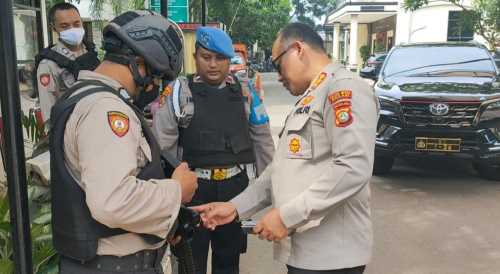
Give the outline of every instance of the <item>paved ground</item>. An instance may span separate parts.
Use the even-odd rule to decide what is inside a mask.
[[[492,182],[479,179],[469,163],[457,160],[441,159],[431,159],[419,160],[405,159],[397,162],[393,173],[383,177],[373,177],[372,182],[372,197],[375,243],[373,260],[365,273],[370,274],[492,274],[500,273],[500,183]],[[242,257],[241,274],[286,274],[284,267],[272,259],[272,246],[251,236],[248,253]],[[278,133],[291,104],[296,100],[275,81],[276,74],[264,74],[264,85],[266,92],[265,102],[271,117],[271,124],[274,136]]]

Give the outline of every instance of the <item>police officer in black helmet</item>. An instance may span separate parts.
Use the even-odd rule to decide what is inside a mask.
[[[171,179],[166,179],[160,160],[158,145],[149,128],[145,123],[140,108],[156,97],[159,82],[177,77],[182,65],[182,35],[177,26],[158,14],[148,11],[125,12],[110,22],[103,31],[105,55],[103,63],[94,71],[81,71],[78,80],[52,109],[50,145],[51,154],[53,237],[54,245],[60,256],[60,273],[66,274],[91,273],[101,274],[112,273],[139,273],[144,274],[163,273],[160,262],[164,254],[166,238],[177,216],[180,204],[190,201],[197,187],[196,176],[184,162],[176,168]]]

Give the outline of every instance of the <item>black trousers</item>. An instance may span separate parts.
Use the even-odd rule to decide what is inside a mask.
[[[203,228],[199,229],[195,234],[191,243],[196,270],[196,274],[207,274],[207,264],[209,245],[211,246],[212,252],[212,274],[239,274],[239,264],[240,254],[246,252],[247,238],[246,234],[242,230],[240,224],[235,222],[216,228],[213,232]],[[241,173],[229,179],[221,181],[213,181],[201,179],[198,180],[198,188],[193,198],[193,204],[202,204],[220,201],[224,202],[230,200],[242,192],[248,185],[248,178],[245,170]]]
[[[288,274],[361,274],[365,271],[365,266],[360,266],[352,268],[345,269],[329,270],[309,270],[296,268],[291,266],[287,265],[288,270]]]

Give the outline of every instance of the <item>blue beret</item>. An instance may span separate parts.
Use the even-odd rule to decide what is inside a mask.
[[[209,27],[199,27],[196,32],[196,42],[208,50],[225,56],[231,58],[235,56],[235,53],[233,47],[231,38],[223,31],[217,28]]]

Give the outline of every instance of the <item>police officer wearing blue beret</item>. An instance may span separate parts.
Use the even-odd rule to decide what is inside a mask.
[[[190,168],[195,170],[198,177],[198,189],[193,198],[194,203],[202,204],[218,201],[228,201],[243,191],[249,184],[249,174],[253,173],[260,174],[271,161],[274,153],[274,144],[272,139],[268,120],[264,123],[249,119],[251,105],[237,78],[229,73],[230,59],[235,55],[231,39],[226,33],[219,29],[208,27],[199,27],[196,34],[196,47],[194,55],[197,72],[193,75],[178,78],[165,89],[160,98],[160,108],[156,111],[153,121],[153,130],[162,149],[167,151],[188,163]],[[207,274],[207,261],[209,244],[212,250],[212,274],[230,274],[239,273],[239,257],[246,249],[246,237],[238,223],[232,222],[213,231],[203,230],[196,233],[192,242],[193,255],[195,260],[197,274]],[[249,172],[248,166],[254,167],[253,172]]]

